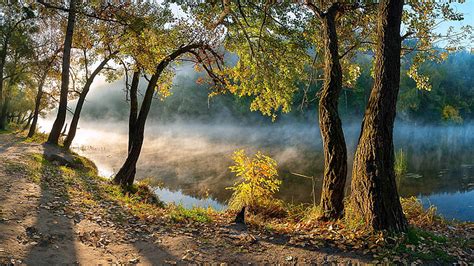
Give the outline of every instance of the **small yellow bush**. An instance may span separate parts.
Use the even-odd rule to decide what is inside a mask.
[[[278,210],[282,209],[281,201],[274,198],[274,194],[278,191],[282,181],[278,179],[277,165],[276,161],[260,152],[256,153],[253,158],[249,158],[246,154],[244,150],[236,150],[232,157],[235,163],[234,165],[230,166],[230,170],[238,177],[242,178],[231,187],[227,188],[235,191],[229,201],[229,209],[239,210],[245,205],[249,211],[270,214],[268,209]]]

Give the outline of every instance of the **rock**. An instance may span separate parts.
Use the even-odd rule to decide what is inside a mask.
[[[61,166],[65,166],[77,169],[83,167],[84,165],[78,161],[74,159],[75,158],[70,155],[61,153],[46,153],[44,156],[46,160],[50,161],[54,164]]]
[[[138,258],[133,258],[135,259],[131,259],[130,258],[129,263],[136,264],[141,260]]]

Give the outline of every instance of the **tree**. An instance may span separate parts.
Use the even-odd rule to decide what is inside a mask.
[[[117,47],[114,47],[117,42],[114,38],[121,30],[114,29],[115,24],[99,21],[91,21],[92,19],[86,17],[75,23],[80,26],[76,32],[75,39],[75,48],[82,51],[83,57],[79,64],[80,68],[85,70],[83,74],[84,76],[84,85],[79,93],[78,91],[79,96],[68,132],[63,144],[66,149],[69,149],[75,136],[81,113],[86,97],[94,80],[107,65],[119,52]],[[101,60],[91,73],[89,73],[89,68],[97,62],[97,60]]]
[[[339,26],[336,17],[340,17],[349,11],[354,10],[360,6],[352,5],[348,6],[337,2],[330,4],[325,12],[311,1],[306,1],[306,5],[312,10],[321,24],[320,31],[322,38],[321,46],[323,50],[322,59],[324,63],[323,81],[323,85],[319,93],[319,126],[323,142],[324,160],[324,175],[320,202],[321,212],[320,218],[324,220],[337,219],[342,217],[344,213],[344,193],[347,174],[347,150],[343,131],[338,109],[338,104],[343,85],[343,72],[340,61],[342,57],[339,52],[340,48],[339,44],[338,29]],[[358,43],[355,43],[351,49],[357,48]],[[349,28],[355,27],[350,24]],[[349,38],[347,35],[342,38]],[[350,50],[344,53],[345,56]]]
[[[466,38],[466,33],[471,32],[471,27],[463,27],[460,33],[454,33],[451,28],[446,35],[434,34],[433,30],[442,22],[448,20],[461,20],[463,16],[453,11],[448,4],[410,2],[410,8],[403,13],[403,0],[385,0],[379,4],[377,23],[377,40],[375,44],[374,79],[373,85],[363,120],[361,133],[355,155],[352,174],[351,195],[351,202],[355,217],[361,217],[365,225],[370,229],[379,230],[406,231],[407,223],[402,210],[396,186],[394,166],[393,130],[399,89],[402,51],[406,53],[415,52],[413,63],[407,73],[416,83],[418,88],[425,90],[430,90],[431,86],[427,77],[418,72],[419,65],[428,58],[442,60],[447,57],[446,51],[440,51],[432,46],[433,42],[444,39],[448,41],[448,51],[453,49],[452,43]],[[415,45],[411,47],[405,45],[407,38],[415,38]],[[402,37],[400,31],[402,20],[407,26],[407,31]]]
[[[407,227],[407,222],[404,216],[400,202],[395,179],[394,164],[393,129],[400,78],[401,35],[400,30],[403,7],[403,0],[382,0],[379,5],[377,28],[377,41],[375,55],[374,83],[362,124],[362,128],[355,156],[352,176],[351,195],[353,210],[357,216],[362,217],[365,225],[369,228],[376,230],[386,229],[396,231],[405,231]]]
[[[137,15],[130,18],[133,22],[126,33],[122,51],[138,61],[139,65],[150,75],[144,97],[136,121],[131,116],[133,126],[130,130],[129,153],[124,163],[114,178],[114,182],[124,187],[132,185],[135,177],[136,167],[143,143],[146,120],[150,109],[155,91],[158,91],[162,98],[168,96],[173,74],[167,67],[181,57],[187,54],[201,59],[201,64],[211,64],[210,60],[202,61],[202,58],[209,54],[213,55],[216,60],[220,58],[213,48],[215,34],[208,32],[200,26],[183,20],[175,20],[167,6],[152,7],[148,5],[143,5],[137,9]]]
[[[10,47],[15,40],[19,41],[22,38],[24,38],[30,27],[27,22],[34,18],[34,14],[28,6],[23,6],[17,3],[13,4],[8,3],[0,5],[0,24],[1,22],[0,33],[1,44],[0,51],[0,105],[5,111],[7,107],[5,106],[7,101],[4,97],[4,82],[6,78],[4,75],[5,67],[7,63],[7,58],[12,49]],[[5,129],[5,117],[0,118],[0,129]]]
[[[338,110],[338,101],[343,86],[353,82],[358,75],[357,68],[352,67],[350,60],[364,43],[370,23],[368,14],[371,8],[355,4],[331,3],[322,3],[316,4],[311,1],[305,1],[305,5],[274,3],[249,3],[245,5],[228,1],[224,6],[223,12],[227,10],[229,19],[226,24],[229,37],[226,41],[226,49],[240,57],[235,66],[231,66],[224,73],[228,80],[227,86],[229,91],[240,96],[254,96],[251,106],[251,110],[258,110],[274,119],[279,110],[289,112],[295,94],[303,88],[297,84],[306,82],[312,85],[313,75],[308,73],[321,66],[315,64],[318,56],[323,66],[323,85],[319,93],[319,124],[324,146],[325,167],[321,199],[322,219],[336,219],[342,217],[345,182],[347,174],[347,151]],[[315,19],[305,12],[305,6],[313,11]],[[310,60],[311,49],[315,54],[314,59]],[[339,36],[343,40],[339,46]],[[206,8],[212,10],[212,4]],[[303,91],[306,99],[307,91]],[[208,11],[200,12],[204,14]]]
[[[48,143],[58,145],[60,136],[61,136],[61,131],[64,125],[66,117],[69,88],[70,61],[74,28],[76,17],[76,0],[70,0],[67,24],[65,34],[62,57],[62,66],[61,83],[59,105],[57,115],[52,127],[51,131],[48,137]]]
[[[32,71],[34,76],[35,76],[37,88],[34,107],[31,118],[31,123],[27,137],[29,138],[33,137],[36,131],[38,119],[42,108],[44,108],[45,99],[44,98],[45,93],[44,88],[48,79],[55,74],[59,59],[59,54],[61,50],[60,38],[58,29],[59,23],[56,22],[56,17],[51,14],[43,14],[39,16],[39,24],[38,22],[39,29],[37,33],[34,37],[36,41],[32,65],[33,70]]]

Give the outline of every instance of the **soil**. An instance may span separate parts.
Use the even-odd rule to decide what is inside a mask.
[[[75,202],[81,199],[60,197],[58,193],[61,188],[57,181],[42,185],[34,182],[25,171],[16,171],[12,172],[7,169],[8,162],[18,162],[24,159],[26,154],[41,153],[47,155],[64,153],[62,149],[39,144],[22,142],[21,138],[12,134],[0,134],[0,264],[54,265],[59,264],[103,265],[116,264],[132,264],[145,265],[162,264],[221,263],[234,264],[253,263],[260,264],[265,263],[300,264],[334,262],[343,263],[359,263],[369,262],[372,258],[353,252],[346,252],[326,246],[321,247],[309,245],[292,245],[287,237],[278,235],[270,236],[258,231],[239,227],[232,223],[232,216],[227,221],[213,222],[207,225],[188,223],[167,224],[165,219],[152,224],[141,221],[135,217],[128,216],[122,224],[115,224],[102,214],[113,212],[119,207],[104,203],[94,207],[86,213],[76,208]]]

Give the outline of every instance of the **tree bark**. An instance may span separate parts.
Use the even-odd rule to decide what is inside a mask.
[[[38,121],[39,113],[41,105],[41,98],[42,100],[44,82],[46,77],[45,73],[41,78],[40,82],[38,86],[38,90],[35,101],[35,107],[31,124],[27,137],[29,138],[33,137],[36,132],[37,122]]]
[[[68,19],[65,37],[63,52],[61,83],[60,98],[58,111],[57,116],[54,122],[47,142],[51,144],[58,145],[61,134],[61,129],[63,128],[66,118],[68,95],[69,86],[70,62],[73,35],[76,16],[76,0],[70,0],[70,10],[68,15]]]
[[[0,105],[1,109],[3,109],[4,101],[3,93],[4,77],[4,70],[8,46],[8,42],[9,42],[8,38],[9,36],[6,37],[2,45],[2,49],[0,53]],[[5,128],[5,124],[4,117],[3,119],[0,123],[0,130],[4,130]]]
[[[33,116],[33,112],[30,112],[30,113],[26,122],[27,122],[23,128],[23,132],[24,131],[30,127],[32,120]]]
[[[344,191],[347,174],[347,154],[346,145],[338,109],[338,101],[342,88],[342,69],[339,61],[338,42],[338,38],[336,30],[336,17],[338,10],[338,3],[331,6],[321,19],[323,31],[324,55],[325,64],[324,69],[324,83],[320,93],[319,108],[319,123],[324,149],[324,174],[320,204],[322,209],[321,218],[325,220],[337,219],[343,217],[344,206],[343,202],[344,198]]]
[[[202,44],[198,43],[180,47],[159,63],[149,81],[142,104],[132,134],[131,139],[132,144],[129,150],[128,155],[126,160],[114,178],[114,183],[119,184],[124,187],[127,187],[132,185],[134,181],[136,168],[136,164],[139,158],[144,138],[144,132],[146,120],[150,109],[157,82],[162,73],[168,65],[171,62],[181,55],[193,50],[202,46]]]
[[[134,132],[137,119],[138,111],[138,89],[140,73],[139,71],[135,71],[133,74],[132,81],[130,88],[130,105],[129,126],[129,135],[128,146],[128,150],[129,152],[131,148],[133,143],[133,132]]]
[[[86,97],[95,78],[106,65],[108,62],[116,52],[110,55],[103,60],[101,62],[96,68],[93,72],[90,77],[88,77],[81,93],[80,94],[73,116],[69,130],[63,145],[67,149],[69,149],[76,134],[78,122],[79,122],[80,116]]]
[[[130,152],[133,145],[134,131],[135,133],[137,120],[138,112],[138,89],[140,72],[136,70],[133,74],[132,81],[130,88],[130,104],[129,127],[129,133],[128,148],[128,152]],[[130,175],[135,177],[136,171],[136,165]]]
[[[10,100],[10,97],[8,89],[3,100],[4,101],[1,108],[0,115],[0,129],[5,129],[7,124],[8,112],[8,108]]]
[[[405,231],[407,227],[407,222],[404,216],[400,202],[395,179],[394,164],[393,129],[396,112],[396,105],[400,79],[400,60],[401,44],[400,29],[403,6],[403,0],[382,0],[379,6],[378,25],[377,32],[378,40],[375,55],[375,73],[373,86],[362,124],[362,129],[354,160],[351,189],[352,189],[351,200],[356,217],[360,217],[364,223],[369,229],[376,230]]]

